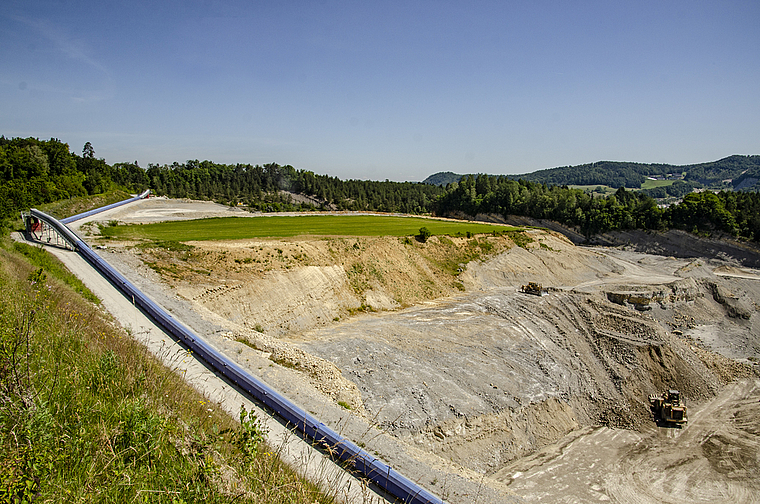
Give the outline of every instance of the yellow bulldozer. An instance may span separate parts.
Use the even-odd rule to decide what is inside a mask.
[[[671,389],[658,395],[656,394],[649,395],[649,400],[655,421],[660,421],[666,424],[675,424],[679,426],[686,424],[688,420],[687,415],[687,408],[681,400],[679,391]]]
[[[540,296],[548,294],[548,289],[543,288],[541,284],[534,282],[530,282],[526,285],[522,285],[521,292],[538,296]]]

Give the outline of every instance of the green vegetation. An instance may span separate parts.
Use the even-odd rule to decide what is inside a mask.
[[[426,227],[421,227],[417,236],[418,240],[424,243],[432,236],[432,232]],[[468,235],[471,232],[467,231]]]
[[[104,193],[65,199],[40,205],[36,208],[50,215],[59,219],[74,215],[122,201],[131,198],[130,194],[123,190],[118,189]]]
[[[121,190],[136,193],[149,188],[157,195],[215,201],[231,205],[244,203],[249,210],[270,212],[325,209],[392,212],[419,214],[429,213],[433,202],[442,192],[442,188],[421,183],[353,180],[343,180],[273,163],[262,165],[238,164],[230,165],[195,160],[167,165],[149,164],[147,171],[136,163],[117,163],[109,166],[104,159],[96,158],[93,146],[87,141],[80,156],[69,151],[69,146],[57,139],[46,141],[33,138],[6,138],[0,138],[0,219],[15,218],[19,211],[58,201],[72,201],[63,205],[74,209],[79,198]],[[61,218],[68,212],[62,209],[52,215]],[[295,195],[307,196],[296,201]]]
[[[734,155],[717,161],[690,165],[651,164],[613,161],[602,161],[580,165],[552,168],[519,175],[509,175],[510,179],[536,182],[549,185],[579,187],[590,189],[600,186],[608,186],[614,190],[623,187],[630,189],[649,189],[661,187],[660,182],[672,182],[680,179],[691,187],[704,187],[716,190],[725,189],[759,191],[760,187],[760,156],[746,156]],[[442,172],[429,176],[424,183],[444,185],[460,182],[465,175],[459,175],[449,172]],[[656,181],[649,180],[650,177],[661,179]]]
[[[741,188],[756,190],[760,187],[757,179],[760,168],[760,156],[744,156],[734,155],[714,162],[686,165],[654,164],[610,161],[602,161],[580,165],[554,168],[511,177],[512,178],[552,185],[606,185],[614,188],[645,189],[652,188],[646,186],[648,177],[660,178],[672,181],[681,180],[692,187],[707,187],[713,189],[739,189],[739,185],[745,181]]]
[[[103,235],[116,238],[164,241],[219,240],[274,237],[288,237],[308,235],[321,236],[409,236],[418,234],[421,223],[435,235],[453,235],[459,232],[488,233],[504,230],[504,226],[485,224],[406,217],[367,215],[304,215],[302,216],[276,216],[245,218],[217,218],[188,221],[178,221],[150,224],[109,227],[103,229]]]
[[[445,186],[452,183],[457,183],[462,179],[463,175],[450,172],[440,172],[427,177],[422,183],[427,184],[441,186]]]
[[[555,185],[604,185],[616,188],[624,187],[629,188],[640,188],[648,175],[669,173],[670,165],[649,165],[637,163],[604,161],[581,165],[561,167],[542,170],[522,175],[518,178],[529,181]]]
[[[13,242],[13,249],[26,257],[29,263],[66,284],[76,292],[86,299],[96,304],[100,304],[100,300],[83,284],[81,280],[65,268],[62,264],[43,249],[39,247],[35,247],[22,243],[17,243]]]
[[[607,161],[549,169],[518,176],[457,175],[450,171],[428,179],[446,187],[429,184],[343,180],[273,163],[262,165],[239,164],[231,165],[195,160],[167,165],[150,165],[146,171],[134,163],[107,164],[105,160],[96,158],[93,146],[88,142],[80,155],[69,152],[69,146],[56,139],[46,140],[0,137],[0,221],[17,218],[19,210],[53,204],[49,212],[58,217],[121,199],[129,192],[138,192],[148,188],[159,195],[210,200],[232,205],[244,203],[249,210],[268,211],[332,209],[443,215],[476,215],[480,213],[550,219],[578,229],[587,236],[619,229],[695,229],[689,219],[681,220],[691,209],[659,208],[654,198],[687,206],[677,201],[696,189],[726,190],[717,194],[720,204],[732,215],[735,226],[722,217],[708,216],[707,220],[697,223],[696,228],[701,234],[722,231],[760,242],[760,232],[755,215],[760,187],[760,156],[732,156],[713,162],[681,166]],[[397,234],[383,230],[350,230],[347,225],[335,232],[323,229],[271,230],[254,236],[292,236],[296,234]],[[414,236],[414,230],[404,229],[400,235]],[[434,235],[448,234],[429,225]],[[209,239],[224,238],[217,233]]]
[[[651,197],[660,199],[669,198],[679,198],[693,191],[693,190],[700,185],[680,180],[676,180],[672,181],[647,181],[650,182],[664,183],[650,188],[643,188],[642,192]],[[664,182],[670,182],[669,184],[665,184]]]
[[[662,230],[674,228],[706,234],[719,231],[760,242],[760,193],[722,191],[716,194],[707,191],[686,194],[681,202],[666,208],[660,208],[655,200],[643,191],[628,191],[622,188],[607,197],[596,197],[578,189],[540,184],[523,180],[515,181],[503,176],[497,177],[479,175],[464,177],[460,183],[448,186],[445,194],[436,202],[435,213],[440,215],[455,214],[477,215],[482,214],[516,215],[556,221],[578,229],[587,236],[610,231],[626,229]],[[681,181],[677,181],[665,189],[680,187]]]
[[[148,179],[145,171],[136,164],[122,163],[111,166],[102,159],[97,159],[92,145],[87,141],[80,156],[70,152],[68,145],[55,138],[45,142],[34,138],[22,138],[6,139],[3,135],[0,139],[0,219],[16,217],[19,211],[49,203],[111,192],[120,188],[130,191],[140,191],[148,188]]]
[[[175,197],[213,200],[234,205],[241,201],[251,209],[269,212],[333,208],[340,210],[398,212],[418,214],[429,212],[430,203],[443,191],[439,187],[421,183],[353,180],[343,180],[273,163],[255,166],[248,164],[225,165],[206,161],[192,160],[182,164],[177,163],[167,166],[150,165],[146,173],[154,193]],[[308,202],[295,203],[291,193],[306,195],[312,199]]]
[[[508,235],[513,242],[518,246],[525,249],[528,244],[533,242],[533,239],[521,232],[517,231],[508,233]]]
[[[494,246],[487,238],[473,238],[467,241],[466,245],[462,247],[455,245],[450,239],[444,238],[439,241],[440,253],[436,254],[436,257],[430,257],[429,260],[440,269],[455,277],[461,272],[463,267],[468,263],[472,261],[480,260],[494,251]],[[464,286],[456,279],[452,285],[459,290],[464,290]],[[521,232],[517,231],[515,236],[522,236]],[[512,238],[511,234],[508,235]]]
[[[266,445],[266,432],[254,416],[242,409],[239,423],[184,383],[183,379],[149,355],[146,349],[112,324],[97,307],[72,290],[70,280],[62,266],[44,252],[11,245],[6,237],[0,245],[0,454],[0,502],[213,502],[330,503],[333,498],[323,495],[280,462],[272,447]]]
[[[604,196],[610,195],[615,193],[616,189],[608,186],[600,185],[569,185],[568,187],[571,189],[579,189],[585,192],[590,193],[595,195]]]

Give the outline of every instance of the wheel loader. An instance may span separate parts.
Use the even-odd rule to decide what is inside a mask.
[[[656,421],[659,420],[666,424],[674,424],[680,426],[686,424],[688,420],[687,415],[687,408],[681,400],[679,391],[671,389],[659,395],[653,394],[649,396],[649,401]]]

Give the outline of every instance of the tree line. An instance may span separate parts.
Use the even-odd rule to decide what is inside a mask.
[[[148,181],[145,171],[135,163],[119,163],[112,166],[107,164],[105,160],[95,157],[95,152],[89,141],[85,144],[81,156],[71,152],[68,145],[55,138],[46,141],[33,138],[15,138],[9,139],[2,136],[0,140],[0,218],[4,219],[18,214],[20,210],[59,200],[103,193],[119,187],[134,191],[148,189]]]
[[[707,191],[687,193],[680,203],[664,208],[659,207],[656,201],[643,191],[629,191],[622,187],[610,196],[596,196],[579,189],[522,180],[513,180],[505,176],[467,175],[460,182],[447,185],[445,193],[437,200],[433,210],[439,215],[464,214],[471,216],[482,214],[513,215],[552,220],[577,229],[588,237],[609,231],[633,229],[660,230],[672,228],[701,233],[720,231],[760,242],[760,193],[724,191],[716,193]]]
[[[70,152],[68,145],[57,139],[44,140],[0,137],[0,218],[11,217],[30,207],[63,199],[102,193],[119,188],[132,192],[141,192],[149,187],[156,195],[207,200],[233,205],[242,203],[252,210],[279,211],[329,209],[423,214],[475,216],[481,214],[514,215],[553,220],[575,228],[587,236],[609,231],[631,229],[660,230],[674,228],[703,233],[720,231],[760,242],[760,194],[749,192],[690,192],[677,204],[662,209],[646,191],[630,191],[622,187],[610,196],[591,195],[579,189],[504,176],[468,175],[443,187],[424,183],[347,180],[271,163],[262,165],[226,164],[195,160],[167,165],[150,164],[145,170],[136,162],[110,165],[96,156],[93,146],[87,141],[80,155]],[[738,157],[747,166],[754,166],[755,157]],[[691,190],[685,184],[676,186],[679,191]],[[297,202],[293,195],[306,195]]]
[[[96,157],[93,146],[87,141],[80,155],[70,152],[68,145],[55,138],[46,141],[33,138],[0,138],[0,218],[7,218],[25,209],[58,200],[102,193],[118,188],[138,193],[149,188],[156,194],[170,197],[209,200],[232,205],[243,203],[253,210],[275,211],[328,209],[409,213],[416,214],[429,213],[433,203],[443,192],[443,188],[421,183],[359,180],[347,180],[271,163],[262,165],[240,164],[224,164],[195,160],[167,165],[149,164],[147,169],[141,168],[137,162],[109,165],[104,159]],[[294,202],[293,194],[301,194],[310,197],[302,202]]]
[[[339,210],[420,213],[428,213],[433,200],[444,191],[440,188],[421,183],[355,180],[345,180],[304,170],[297,170],[289,165],[281,166],[275,163],[261,165],[239,164],[232,165],[192,160],[185,163],[174,163],[170,165],[148,165],[147,174],[152,189],[158,194],[165,194],[170,197],[207,199],[234,205],[240,202],[255,210],[282,210],[335,209]],[[292,203],[292,194],[302,194],[312,198],[310,202]]]

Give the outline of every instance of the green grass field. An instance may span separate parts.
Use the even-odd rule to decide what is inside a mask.
[[[572,189],[579,189],[585,192],[590,192],[595,193],[599,195],[607,195],[614,194],[617,189],[609,187],[610,186],[595,184],[597,185],[568,185]],[[603,192],[599,193],[596,193],[597,188],[601,188]]]
[[[512,231],[517,228],[487,224],[448,221],[410,217],[366,215],[306,215],[304,216],[274,216],[243,218],[232,217],[158,223],[141,225],[111,226],[103,228],[102,234],[107,237],[130,239],[144,239],[160,241],[226,240],[257,238],[278,238],[300,236],[409,236],[418,234],[421,227],[425,227],[434,235],[453,235],[470,233],[474,234]]]
[[[595,192],[596,188],[602,187],[604,195],[610,195],[615,193],[617,189],[608,186],[592,185],[571,185],[568,187],[575,189],[580,189],[587,192]],[[639,189],[644,190],[659,187],[669,186],[673,184],[674,180],[654,180],[646,179]],[[637,190],[635,189],[627,189],[630,190]]]
[[[665,187],[673,185],[674,180],[652,180],[648,179],[641,185],[641,189],[651,189],[659,187]]]

